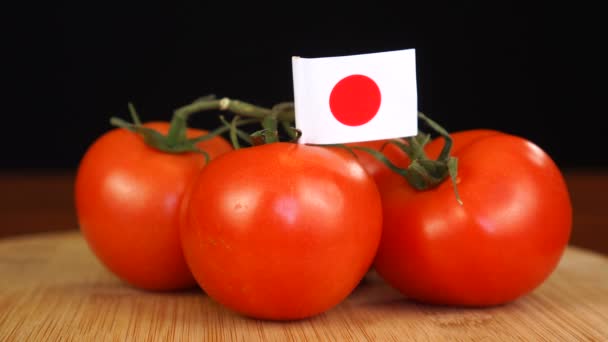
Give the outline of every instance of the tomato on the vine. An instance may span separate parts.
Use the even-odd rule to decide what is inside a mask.
[[[374,182],[352,155],[321,147],[280,142],[236,150],[219,157],[202,171],[188,196],[181,226],[181,236],[186,260],[199,284],[209,296],[232,310],[251,317],[276,320],[300,319],[324,312],[345,299],[365,275],[373,260],[380,240],[382,219],[380,197]]]
[[[472,306],[485,306],[506,303],[530,292],[542,283],[556,267],[568,243],[572,224],[572,209],[568,189],[559,168],[545,151],[527,139],[491,130],[469,130],[451,134],[454,141],[452,154],[458,158],[458,174],[456,182],[462,205],[456,199],[452,183],[448,179],[435,188],[422,191],[413,189],[403,178],[381,189],[384,219],[382,239],[374,265],[378,274],[407,297],[424,302]],[[439,138],[427,144],[426,150],[430,156],[437,156],[444,140]]]
[[[121,128],[116,128],[99,137],[87,150],[78,168],[75,185],[75,202],[80,229],[89,246],[101,262],[118,277],[136,287],[153,290],[169,290],[197,286],[185,262],[180,243],[178,226],[180,202],[186,190],[205,164],[205,159],[202,154],[192,152],[173,154],[159,151],[145,144],[141,136]],[[221,136],[196,144],[202,150],[206,151],[211,159],[232,149],[231,145]],[[151,122],[143,125],[166,135],[170,127],[168,122]],[[190,138],[203,135],[207,131],[189,128],[185,134]]]

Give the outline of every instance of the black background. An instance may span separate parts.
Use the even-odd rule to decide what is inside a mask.
[[[88,146],[109,128],[109,116],[127,117],[127,102],[132,100],[144,120],[169,119],[172,110],[206,94],[213,93],[268,106],[278,102],[292,100],[291,56],[319,57],[415,48],[417,56],[419,108],[451,131],[481,127],[498,129],[525,137],[542,147],[563,168],[608,167],[608,158],[603,151],[603,129],[605,78],[600,74],[605,58],[601,55],[605,41],[598,9],[569,4],[531,7],[507,3],[482,5],[466,1],[446,6],[428,2],[424,5],[402,2],[395,8],[372,4],[311,8],[309,3],[292,2],[264,7],[258,4],[183,2],[162,5],[127,2],[118,5],[81,3],[25,4],[9,13],[8,39],[4,39],[5,95],[3,121],[1,169],[75,169]],[[218,124],[216,119],[200,114],[191,121],[193,126],[211,128]]]

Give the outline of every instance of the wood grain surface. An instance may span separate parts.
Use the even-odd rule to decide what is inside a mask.
[[[243,317],[224,308],[197,289],[187,291],[158,293],[139,290],[124,284],[103,268],[90,251],[78,232],[56,232],[13,237],[0,240],[0,341],[608,341],[608,257],[571,246],[565,254],[558,268],[546,282],[529,295],[507,305],[482,309],[473,309],[424,305],[408,301],[385,285],[376,275],[370,273],[359,286],[343,303],[321,315],[300,321],[286,322],[261,321]]]

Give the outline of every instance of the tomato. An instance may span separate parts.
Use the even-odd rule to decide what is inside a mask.
[[[192,186],[186,206],[180,231],[186,260],[199,284],[209,296],[228,308],[250,317],[275,320],[301,319],[326,311],[346,298],[364,276],[373,261],[381,235],[382,218],[380,197],[374,182],[352,155],[333,151],[327,148],[286,143],[271,143],[264,145],[242,149],[221,156],[202,171],[196,183]]]
[[[530,292],[542,283],[554,270],[568,243],[572,224],[572,209],[568,190],[560,170],[547,153],[533,143],[523,138],[490,130],[470,130],[453,134],[454,144],[453,155],[459,159],[457,185],[463,204],[456,201],[451,181],[447,180],[431,190],[416,191],[402,179],[381,191],[384,217],[383,233],[374,266],[380,276],[407,297],[429,303],[471,306],[487,306],[510,302]],[[431,142],[426,149],[430,155],[437,155],[443,144],[443,138]]]
[[[184,192],[205,164],[204,156],[196,153],[170,154],[161,152],[146,145],[140,136],[124,129],[116,128],[102,135],[88,148],[78,168],[75,185],[75,202],[80,229],[89,246],[103,264],[118,277],[139,288],[154,290],[167,290],[197,286],[184,260],[179,238],[179,208]],[[208,153],[211,158],[231,150],[231,145],[220,136],[196,145]],[[163,122],[153,122],[143,125],[166,134],[170,124]],[[190,128],[186,134],[190,137],[202,135],[206,131]]]

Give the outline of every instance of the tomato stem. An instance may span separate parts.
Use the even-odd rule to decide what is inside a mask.
[[[393,143],[398,145],[403,147],[401,148],[407,153],[411,160],[429,159],[423,149],[424,146],[419,143],[419,140],[414,137],[407,137],[406,140],[408,143],[407,147],[409,148],[405,149],[405,144],[399,144],[398,141],[394,140]]]
[[[224,125],[225,129],[226,127],[230,133],[230,139],[234,149],[240,149],[241,147],[238,138],[244,139],[247,143],[251,145],[251,140],[247,134],[241,131],[237,128],[238,124],[237,122],[240,118],[237,114],[230,123],[223,117],[225,116],[220,116],[220,119]]]
[[[436,132],[444,138],[445,143],[439,156],[437,159],[440,160],[446,160],[449,158],[453,142],[451,137],[448,132],[444,128],[421,112],[418,112],[418,117],[421,119]]]
[[[128,109],[134,124],[139,126],[143,125],[142,124],[139,117],[134,105],[133,104],[132,102],[128,102]]]
[[[211,139],[219,135],[231,130],[231,126],[225,127],[221,127],[211,132],[195,138],[188,138],[186,134],[187,128],[187,119],[191,113],[184,112],[173,115],[168,134],[164,135],[153,129],[143,126],[134,105],[129,101],[128,106],[130,115],[133,121],[133,124],[122,119],[115,117],[110,118],[110,124],[114,126],[128,130],[141,135],[145,143],[149,146],[165,153],[178,153],[193,152],[202,154],[207,162],[209,161],[209,155],[197,146],[198,143]],[[249,124],[260,121],[257,119],[246,119],[234,123],[234,129],[246,142],[250,142],[248,135],[237,129],[237,126]]]
[[[278,122],[275,116],[268,116],[262,120],[262,129],[251,134],[252,141],[254,145],[259,145],[277,142],[279,142],[278,126]]]
[[[293,104],[289,102],[280,103],[276,105],[271,109],[251,104],[246,102],[225,97],[221,99],[217,99],[210,97],[204,97],[189,104],[179,108],[175,111],[175,115],[181,118],[186,117],[197,112],[212,110],[229,111],[244,117],[263,119],[269,116],[275,116],[279,120],[293,120],[294,115]]]
[[[238,141],[237,131],[236,124],[239,118],[240,118],[237,114],[236,116],[234,116],[230,124],[230,138],[232,142],[235,149],[240,149],[240,145]]]
[[[447,173],[450,177],[456,198],[459,204],[463,205],[462,201],[459,194],[457,184],[457,176],[458,162],[457,158],[450,155],[453,143],[453,140],[449,134],[444,128],[421,112],[419,112],[417,116],[421,119],[436,132],[441,135],[444,140],[444,145],[436,161],[445,163],[445,167],[447,168]]]
[[[301,135],[301,131],[298,130],[291,126],[291,122],[287,121],[280,121],[280,123],[283,129],[286,133],[292,140],[293,141],[297,141],[297,140]]]

